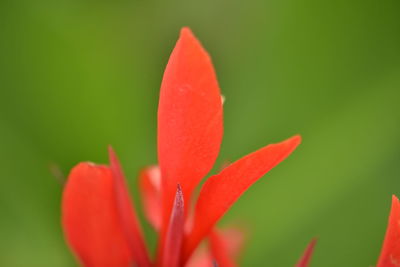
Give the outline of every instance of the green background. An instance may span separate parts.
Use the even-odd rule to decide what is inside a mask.
[[[248,190],[222,221],[221,225],[238,222],[247,226],[249,234],[241,259],[242,266],[293,266],[311,238],[315,236],[319,239],[311,266],[370,266],[376,263],[386,226],[392,194],[400,195],[400,3],[396,0],[373,1],[365,0],[318,1],[314,0],[222,1],[124,1],[120,0],[86,1],[14,1],[2,0],[0,7],[0,266],[14,267],[27,266],[77,266],[64,242],[60,225],[60,200],[62,188],[48,166],[58,166],[65,175],[79,161],[107,162],[107,145],[112,144],[119,155],[128,177],[138,207],[137,172],[143,166],[156,163],[156,116],[158,93],[164,67],[182,26],[190,26],[213,58],[222,91],[225,96],[225,136],[217,166],[225,160],[234,160],[269,143],[277,142],[297,133],[302,135],[304,141],[293,155]],[[154,247],[155,234],[144,224],[149,243]]]

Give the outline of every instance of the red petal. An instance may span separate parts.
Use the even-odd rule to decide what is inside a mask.
[[[234,265],[234,260],[236,260],[239,253],[242,248],[244,240],[244,233],[241,229],[231,228],[220,230],[214,229],[209,237],[209,247],[202,246],[198,247],[190,258],[185,266],[188,267],[208,267],[213,266],[214,261],[219,266],[227,266],[226,263]]]
[[[392,203],[390,215],[386,233],[383,245],[377,266],[378,267],[396,267],[400,266],[400,205],[399,201],[396,196],[392,195]]]
[[[209,267],[213,266],[213,258],[209,249],[209,247],[203,246],[199,246],[195,251],[188,261],[185,265],[185,267]]]
[[[131,267],[134,261],[134,255],[129,245],[124,232],[121,226],[118,211],[115,191],[114,180],[111,170],[106,166],[99,166],[89,163],[81,163],[72,169],[64,190],[62,205],[62,221],[67,241],[85,267],[106,267],[110,266]]]
[[[181,247],[183,236],[183,229],[185,216],[184,215],[184,203],[183,194],[180,186],[178,183],[174,204],[171,215],[170,220],[169,227],[166,235],[165,250],[163,256],[163,262],[162,266],[169,267],[174,267],[179,265],[180,257]]]
[[[110,146],[109,148],[110,168],[114,177],[114,181],[118,212],[121,223],[121,225],[131,249],[135,256],[136,263],[140,266],[149,266],[150,262],[145,244],[143,238],[142,232],[140,228],[134,207],[131,201],[127,187],[125,183],[125,180],[123,172],[117,157],[112,148]]]
[[[177,183],[181,184],[187,203],[189,203],[191,194],[194,188],[199,182],[211,169],[219,151],[223,132],[221,95],[212,63],[210,57],[188,28],[183,28],[165,70],[162,82],[158,111],[158,154],[163,183],[163,219],[164,227],[168,222],[168,218],[171,210]]]
[[[141,171],[139,176],[140,182],[140,189],[142,200],[143,207],[145,215],[148,220],[154,228],[158,231],[161,225],[161,174],[160,170],[158,166],[151,166],[146,168]]]
[[[302,256],[296,265],[296,267],[308,267],[316,244],[317,239],[313,239],[308,245]]]
[[[215,230],[213,231],[214,235],[217,233],[223,241],[225,245],[228,254],[231,258],[236,260],[244,244],[245,238],[245,233],[243,229],[236,228],[230,227],[232,228],[227,228],[220,230]]]
[[[216,230],[210,232],[209,238],[209,242],[212,255],[213,258],[216,262],[218,266],[223,267],[231,267],[236,266],[236,265],[228,250],[228,242],[226,242]]]
[[[250,186],[290,154],[297,146],[301,140],[300,136],[295,136],[281,143],[269,145],[253,153],[248,155],[225,168],[220,174],[210,177],[205,183],[200,193],[195,209],[195,216],[192,230],[186,239],[184,245],[184,259],[186,260],[199,243],[210,231],[215,224],[230,207],[242,194]]]

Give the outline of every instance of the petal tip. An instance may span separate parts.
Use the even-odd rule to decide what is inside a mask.
[[[71,171],[70,174],[71,175],[72,173],[79,172],[84,170],[88,170],[94,168],[98,168],[104,166],[104,165],[97,164],[89,161],[84,161],[86,162],[81,162],[74,166]]]
[[[294,141],[299,144],[302,142],[302,138],[300,134],[298,134],[292,137],[293,142]]]
[[[108,153],[110,161],[112,161],[110,160],[116,158],[116,155],[114,150],[112,146],[110,145],[108,145]]]
[[[183,27],[180,32],[178,43],[186,47],[190,47],[198,49],[207,56],[208,60],[210,60],[207,52],[204,48],[201,43],[197,38],[193,32],[189,27]]]
[[[317,238],[315,236],[310,242],[304,252],[302,256],[296,265],[296,267],[308,267],[311,261],[311,258],[314,252],[315,247],[317,242]]]
[[[184,205],[183,194],[181,185],[178,182],[177,186],[176,197],[176,205],[180,207]]]
[[[181,38],[184,37],[194,37],[193,33],[191,29],[189,27],[185,26],[186,27],[182,27],[180,32],[180,36]]]

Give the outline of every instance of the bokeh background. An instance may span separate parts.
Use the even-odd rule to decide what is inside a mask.
[[[312,266],[370,266],[376,263],[386,226],[392,194],[400,195],[400,3],[396,0],[373,1],[365,0],[318,1],[314,0],[220,1],[136,1],[132,0],[66,1],[14,1],[2,0],[0,7],[0,267],[41,266],[71,267],[77,266],[63,239],[60,227],[60,202],[62,187],[59,181],[79,161],[107,162],[107,145],[112,144],[121,157],[137,207],[139,203],[136,187],[138,170],[143,166],[156,163],[156,114],[159,88],[164,67],[182,26],[190,26],[212,56],[225,98],[225,134],[218,165],[225,160],[234,160],[268,143],[277,142],[297,133],[303,136],[304,142],[293,155],[249,189],[222,221],[221,225],[238,222],[248,226],[249,238],[241,259],[242,266],[293,266],[311,238],[315,236],[319,239]],[[144,223],[148,243],[154,248],[155,233]]]

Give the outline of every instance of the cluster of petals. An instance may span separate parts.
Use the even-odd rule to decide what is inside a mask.
[[[133,202],[130,197],[123,172],[118,159],[111,147],[109,149],[109,165],[98,165],[88,162],[80,163],[72,169],[64,189],[62,203],[62,223],[66,240],[81,265],[88,267],[106,267],[159,266],[164,267],[187,266],[236,266],[237,256],[243,242],[243,232],[236,228],[218,229],[216,224],[232,205],[250,186],[293,152],[301,141],[300,136],[295,136],[279,143],[268,145],[224,167],[219,173],[207,178],[200,190],[196,191],[201,181],[212,169],[219,152],[223,134],[223,121],[222,98],[211,59],[200,43],[188,28],[183,28],[166,67],[161,86],[158,111],[158,165],[147,167],[139,173],[139,188],[144,214],[146,218],[158,234],[158,243],[155,255],[151,256],[147,248]],[[398,200],[394,197],[388,228],[378,267],[391,267],[400,266],[400,226],[400,209]],[[296,265],[300,267],[308,266],[315,243],[313,239]]]

